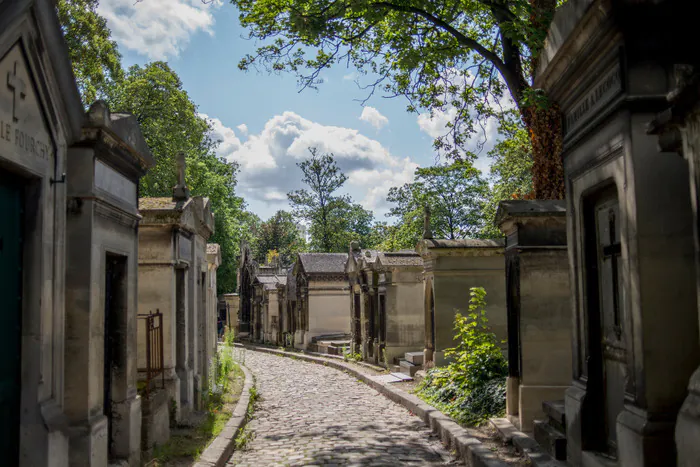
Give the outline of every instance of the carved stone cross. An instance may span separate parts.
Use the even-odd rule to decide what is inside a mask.
[[[184,152],[179,152],[176,156],[177,178],[177,183],[173,189],[173,200],[184,200],[189,198],[189,191],[186,186],[185,181],[186,161]]]
[[[18,62],[15,62],[13,72],[8,72],[7,79],[7,87],[13,92],[13,102],[12,113],[14,122],[19,122],[18,111],[19,101],[26,99],[26,84],[17,74],[17,70]]]
[[[431,214],[430,206],[427,203],[424,208],[424,218],[423,239],[433,239],[433,234],[432,234],[430,222]]]

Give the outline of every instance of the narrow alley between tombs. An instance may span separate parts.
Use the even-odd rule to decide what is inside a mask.
[[[419,418],[347,374],[325,366],[246,350],[245,364],[254,374],[261,399],[257,404],[254,416],[246,428],[251,437],[244,447],[233,454],[227,465],[243,467],[264,466],[411,466],[462,465],[444,447]]]

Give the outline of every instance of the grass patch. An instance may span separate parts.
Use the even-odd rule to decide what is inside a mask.
[[[190,466],[192,462],[197,460],[206,447],[220,434],[233,412],[240,397],[245,380],[245,376],[240,366],[236,364],[228,352],[227,356],[221,354],[215,365],[218,369],[224,371],[217,380],[216,386],[220,391],[210,391],[206,401],[206,410],[193,416],[196,421],[194,426],[178,426],[171,430],[171,437],[166,444],[155,448],[153,458],[146,465],[150,467],[177,466]]]

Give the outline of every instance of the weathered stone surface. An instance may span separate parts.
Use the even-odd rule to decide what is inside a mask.
[[[227,466],[335,465],[372,465],[393,466],[416,465],[460,465],[445,449],[418,417],[346,374],[324,366],[256,352],[246,352],[246,364],[256,376],[256,384],[262,399],[249,426],[255,436],[244,450],[235,452]]]

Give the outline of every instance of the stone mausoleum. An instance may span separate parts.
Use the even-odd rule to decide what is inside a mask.
[[[677,424],[679,410],[688,395],[687,384],[700,362],[698,335],[697,280],[693,231],[696,224],[692,209],[688,162],[675,154],[659,152],[657,137],[647,133],[647,124],[669,105],[665,96],[674,88],[674,68],[697,56],[697,50],[687,53],[695,25],[694,2],[650,1],[571,0],[557,10],[536,70],[535,85],[560,105],[563,115],[563,160],[566,184],[568,245],[573,329],[573,381],[564,398],[567,462],[574,466],[617,465],[625,467],[670,466],[677,464],[675,433],[685,446],[698,444],[697,430]],[[697,465],[698,459],[679,456],[684,465]]]

